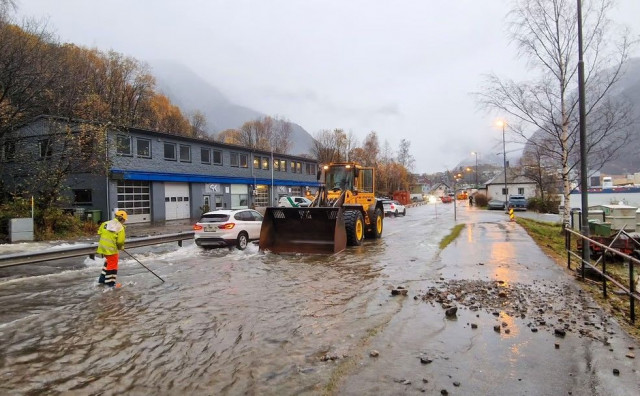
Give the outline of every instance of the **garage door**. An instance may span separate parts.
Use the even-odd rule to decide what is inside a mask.
[[[166,220],[185,219],[190,218],[190,210],[189,187],[188,183],[165,183],[165,206]]]
[[[127,223],[132,224],[130,223],[150,222],[151,218],[150,212],[150,183],[147,181],[136,181],[122,180],[117,182],[117,209],[123,209],[127,211],[128,215]]]

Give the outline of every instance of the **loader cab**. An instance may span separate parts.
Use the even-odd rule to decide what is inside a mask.
[[[354,183],[356,168],[348,163],[344,165],[333,165],[325,169],[325,182],[328,190],[335,191],[339,190],[343,191],[347,190],[352,191],[354,188]]]

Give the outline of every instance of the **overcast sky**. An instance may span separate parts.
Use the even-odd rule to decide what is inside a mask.
[[[507,38],[504,18],[512,1],[504,0],[161,0],[145,1],[111,0],[17,0],[19,16],[45,19],[61,41],[104,50],[112,49],[143,61],[165,59],[180,62],[221,90],[233,102],[267,114],[281,116],[299,124],[313,135],[319,130],[339,128],[352,132],[361,142],[370,131],[377,131],[382,144],[386,139],[395,151],[403,138],[411,142],[411,153],[415,159],[415,173],[449,170],[464,158],[473,158],[470,151],[478,151],[481,159],[501,153],[502,133],[493,125],[498,116],[479,111],[470,93],[480,90],[483,74],[492,73],[518,80],[526,79],[527,71]],[[611,17],[617,22],[627,24],[637,36],[640,29],[640,0],[618,0],[618,7]]]

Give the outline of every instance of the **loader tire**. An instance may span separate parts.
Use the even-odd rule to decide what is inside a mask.
[[[381,238],[383,228],[383,224],[384,214],[381,209],[377,208],[374,212],[371,218],[371,229],[365,233],[365,237],[376,239]]]
[[[347,238],[347,246],[357,246],[361,245],[364,237],[364,220],[361,212],[357,210],[349,210],[344,213],[345,226]]]

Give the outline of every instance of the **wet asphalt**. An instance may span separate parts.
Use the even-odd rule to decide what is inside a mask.
[[[1,316],[0,335],[8,349],[0,354],[0,377],[16,395],[37,390],[53,393],[80,392],[154,394],[314,394],[377,395],[438,394],[463,395],[640,395],[640,366],[635,356],[640,347],[581,290],[572,273],[546,256],[521,227],[500,211],[487,211],[458,203],[455,219],[450,203],[409,208],[407,217],[385,219],[383,240],[327,258],[258,255],[255,246],[247,252],[202,252],[191,245],[177,250],[173,245],[134,253],[169,281],[161,286],[133,262],[123,264],[123,281],[134,282],[114,299],[109,293],[97,293],[91,285],[101,264],[84,261],[88,268],[58,268],[59,274],[22,280],[15,277],[0,285]],[[176,221],[161,225],[128,225],[129,238],[191,230],[191,221]],[[441,252],[436,244],[457,224],[464,224],[461,235]],[[98,353],[107,341],[107,359],[99,360]],[[102,314],[104,307],[121,319],[115,321]],[[67,285],[62,292],[52,281]],[[447,308],[457,311],[447,317]]]

